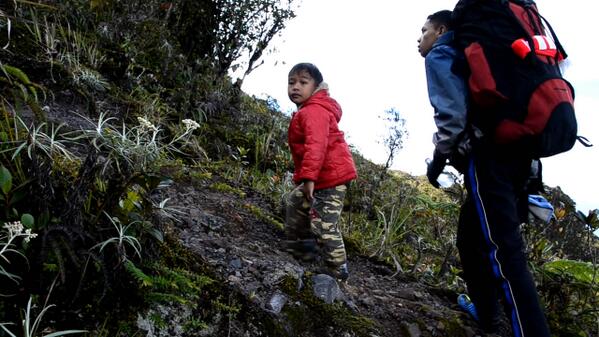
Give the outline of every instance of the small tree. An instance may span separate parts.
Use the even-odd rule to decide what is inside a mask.
[[[387,177],[389,168],[390,168],[398,152],[403,148],[404,140],[408,135],[405,125],[406,121],[400,115],[399,111],[394,108],[386,109],[381,117],[387,126],[388,132],[382,142],[386,148],[387,156],[384,164],[380,168],[378,175],[375,175],[370,192],[368,212],[370,218],[374,218],[374,207],[375,197],[381,184]]]
[[[241,57],[247,55],[247,67],[241,80],[262,63],[257,64],[263,53],[272,39],[284,28],[287,21],[295,16],[293,4],[294,0],[215,0],[216,6],[219,10],[217,17],[218,27],[215,35],[214,56],[218,73],[224,75],[233,65],[234,61],[239,61]]]
[[[408,136],[408,132],[405,126],[406,121],[401,117],[399,112],[394,108],[390,108],[384,112],[382,118],[388,126],[388,135],[384,138],[383,143],[386,147],[387,153],[387,158],[381,171],[380,178],[382,179],[392,165],[398,151],[402,149],[404,144],[404,139]]]

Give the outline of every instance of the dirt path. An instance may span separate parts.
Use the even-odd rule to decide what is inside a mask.
[[[248,190],[243,198],[233,193],[223,193],[210,188],[214,180],[194,184],[177,183],[168,189],[165,196],[171,198],[171,204],[184,211],[183,221],[178,225],[178,234],[184,246],[191,250],[212,267],[221,279],[249,299],[256,309],[265,311],[273,315],[270,301],[274,295],[283,293],[282,284],[286,278],[303,279],[317,268],[317,264],[300,262],[282,250],[283,231],[264,219],[264,215],[272,215],[273,210],[266,200],[256,193]],[[482,335],[465,313],[461,312],[454,303],[455,294],[448,291],[430,288],[401,275],[393,276],[389,268],[368,258],[349,254],[350,278],[341,288],[353,311],[374,321],[376,325],[376,336],[449,336],[453,337]]]

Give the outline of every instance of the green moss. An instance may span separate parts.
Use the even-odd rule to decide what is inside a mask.
[[[212,173],[210,172],[204,172],[194,171],[190,173],[190,176],[194,182],[197,181],[203,181],[210,180],[212,177]]]
[[[152,322],[153,322],[155,326],[161,329],[165,328],[169,325],[168,324],[159,314],[155,313],[149,317]]]
[[[284,230],[284,224],[280,221],[273,217],[272,215],[266,214],[264,210],[254,205],[248,203],[243,205],[243,207],[247,209],[253,214],[260,219],[269,223],[281,230]]]
[[[235,188],[225,183],[215,183],[211,185],[208,187],[212,190],[225,193],[234,194],[242,198],[243,198],[247,195],[242,190]]]
[[[361,232],[357,231],[353,231],[349,233],[344,233],[343,237],[346,250],[349,253],[363,254],[367,252],[367,248],[364,244],[364,238],[361,237]]]
[[[178,267],[185,268],[188,270],[192,270],[198,273],[208,273],[207,269],[198,263],[198,257],[191,251],[182,245],[180,241],[170,231],[165,234],[164,242],[160,244],[160,260],[166,265],[170,267]]]
[[[375,322],[363,316],[355,314],[341,303],[328,304],[313,295],[312,288],[312,283],[309,278],[302,289],[298,292],[297,280],[291,276],[287,276],[280,284],[281,290],[291,297],[290,303],[283,308],[283,313],[286,317],[293,332],[297,333],[309,331],[315,333],[322,331],[328,327],[332,327],[337,331],[346,331],[355,333],[358,336],[370,336],[378,331]]]
[[[445,334],[446,336],[459,337],[465,337],[467,336],[465,331],[463,322],[460,320],[458,316],[453,316],[448,319],[442,321],[442,322],[445,327]]]
[[[79,159],[69,160],[68,158],[61,156],[55,156],[53,162],[52,161],[53,167],[53,173],[59,175],[69,177],[66,179],[75,179],[78,177],[79,171],[81,167],[81,160]]]
[[[199,319],[194,317],[189,320],[184,326],[184,331],[189,332],[200,330],[204,330],[208,328],[208,325],[203,321]]]

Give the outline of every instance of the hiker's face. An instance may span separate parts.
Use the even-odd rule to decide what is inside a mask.
[[[421,30],[422,33],[418,40],[418,50],[422,57],[426,57],[426,56],[432,48],[433,45],[441,34],[444,32],[444,26],[435,27],[435,25],[428,20],[427,20],[423,26]]]
[[[310,74],[306,71],[302,71],[290,75],[288,79],[288,95],[291,101],[298,106],[304,103],[313,93],[316,89],[317,86],[315,81]]]

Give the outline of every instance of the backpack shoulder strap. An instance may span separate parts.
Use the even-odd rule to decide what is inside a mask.
[[[562,59],[566,59],[567,58],[567,54],[561,43],[560,43],[558,38],[553,28],[546,18],[541,15],[536,7],[531,7],[531,11],[533,11],[542,21],[547,28],[548,28],[552,38],[559,52],[560,54],[561,52]],[[559,54],[556,54],[557,58]]]
[[[579,141],[583,146],[588,147],[592,147],[593,145],[586,137],[582,136],[577,136],[577,141]]]
[[[561,75],[558,63],[568,57],[554,30],[548,21],[540,14],[534,1],[530,0],[500,0],[503,2],[507,2],[509,7],[510,3],[521,7],[528,19],[528,25],[530,25],[530,29],[524,26],[527,24],[517,17],[516,13],[510,8],[509,12],[510,12],[513,19],[522,29],[525,38],[531,47],[534,44],[532,35],[546,35],[545,27],[548,29],[552,39],[558,52],[557,52],[553,58],[553,63]],[[536,61],[533,57],[532,61]],[[531,30],[533,34],[530,34]]]

